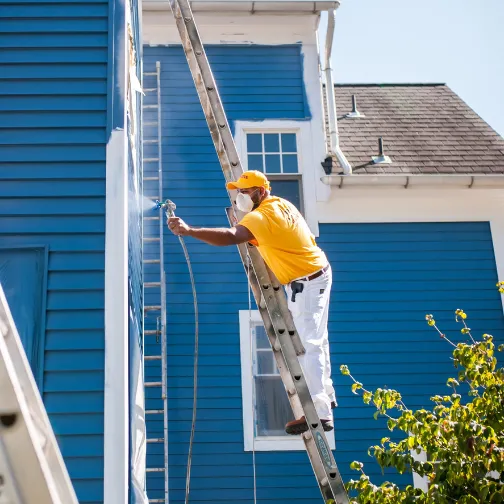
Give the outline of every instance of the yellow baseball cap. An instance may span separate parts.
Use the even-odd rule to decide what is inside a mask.
[[[227,189],[245,189],[255,187],[263,187],[267,190],[270,190],[270,184],[267,178],[262,172],[254,170],[250,170],[243,173],[237,181],[233,182],[228,182],[226,185]]]

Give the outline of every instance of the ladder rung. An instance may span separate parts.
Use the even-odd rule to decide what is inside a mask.
[[[145,387],[153,388],[154,387],[160,387],[162,386],[162,382],[145,382]]]
[[[160,355],[145,355],[144,358],[144,360],[148,361],[161,360],[162,358],[162,356]]]
[[[166,470],[163,468],[146,468],[146,472],[163,472]],[[150,502],[152,502],[151,500]]]
[[[144,177],[143,179],[144,183],[146,181],[158,181],[159,179],[159,177]]]
[[[143,124],[145,126],[157,126],[158,124],[158,122],[156,121],[144,121]]]
[[[146,144],[154,144],[158,143],[158,139],[150,139],[148,140],[144,140],[143,143]]]
[[[164,442],[164,438],[148,438],[147,441],[147,443],[162,443]]]
[[[149,306],[144,306],[144,311],[157,311],[161,310],[161,306],[159,305],[147,305]]]
[[[161,410],[145,410],[145,413],[148,414],[164,414],[164,410],[160,409]]]
[[[155,157],[153,158],[144,158],[143,161],[146,162],[158,162],[159,160],[160,159]]]
[[[165,503],[165,500],[163,499],[149,499],[149,504],[161,504]]]
[[[142,262],[145,264],[160,264],[160,259],[147,259]]]
[[[144,217],[144,220],[149,221],[153,221],[158,220],[159,222],[159,216],[151,216],[147,217]]]
[[[143,75],[146,76],[156,76],[158,75],[157,72],[144,72]]]
[[[158,237],[145,237],[143,238],[144,242],[159,242],[160,240],[160,238]]]
[[[143,91],[146,92],[152,92],[157,91],[157,88],[144,88]],[[145,73],[144,75],[146,75]]]
[[[151,288],[159,287],[161,286],[161,282],[145,282],[144,285],[144,287]]]
[[[158,108],[158,105],[157,104],[154,104],[150,105],[144,105],[143,108],[146,109],[154,109]]]
[[[156,335],[161,334],[161,331],[155,330],[145,330],[144,333],[144,335]]]

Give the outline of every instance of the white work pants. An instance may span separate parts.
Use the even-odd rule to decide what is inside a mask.
[[[332,282],[332,272],[330,267],[323,274],[314,280],[301,282],[304,286],[302,292],[295,295],[295,301],[292,301],[292,289],[291,284],[286,285],[286,292],[288,299],[288,306],[293,318],[295,326],[306,351],[305,355],[299,357],[299,361],[306,379],[311,396],[320,419],[332,420],[331,400],[336,402],[335,393],[331,377],[331,367],[327,324],[328,320],[330,293]]]

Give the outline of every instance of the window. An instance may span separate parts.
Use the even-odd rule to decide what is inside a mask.
[[[284,386],[278,371],[273,353],[258,310],[244,310],[239,312],[240,320],[240,334],[243,414],[244,428],[244,445],[245,451],[250,451],[253,447],[257,451],[271,451],[304,450],[304,444],[299,436],[291,436],[285,433],[285,424],[289,421],[294,419]],[[330,448],[335,449],[334,432],[326,433]]]
[[[267,174],[272,186],[272,193],[289,201],[295,205],[301,213],[304,213],[301,185],[301,178],[298,145],[298,136],[296,132],[257,132],[246,132],[247,169],[261,171]]]
[[[268,174],[297,174],[299,171],[297,148],[297,137],[296,133],[247,133],[247,147],[248,169],[262,171]]]
[[[266,332],[262,323],[253,323],[251,329],[253,352],[252,356],[255,404],[255,424],[254,428],[256,437],[273,436],[287,436],[284,429],[285,424],[293,418],[291,409],[275,360]]]

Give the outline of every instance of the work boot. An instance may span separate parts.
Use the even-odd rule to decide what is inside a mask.
[[[293,435],[298,435],[308,431],[308,426],[304,416],[299,419],[287,423],[285,429],[286,433]],[[326,419],[322,419],[321,421],[323,429],[327,432],[333,430],[332,420]]]
[[[332,401],[331,404],[331,409],[335,409],[337,406],[336,401]]]

